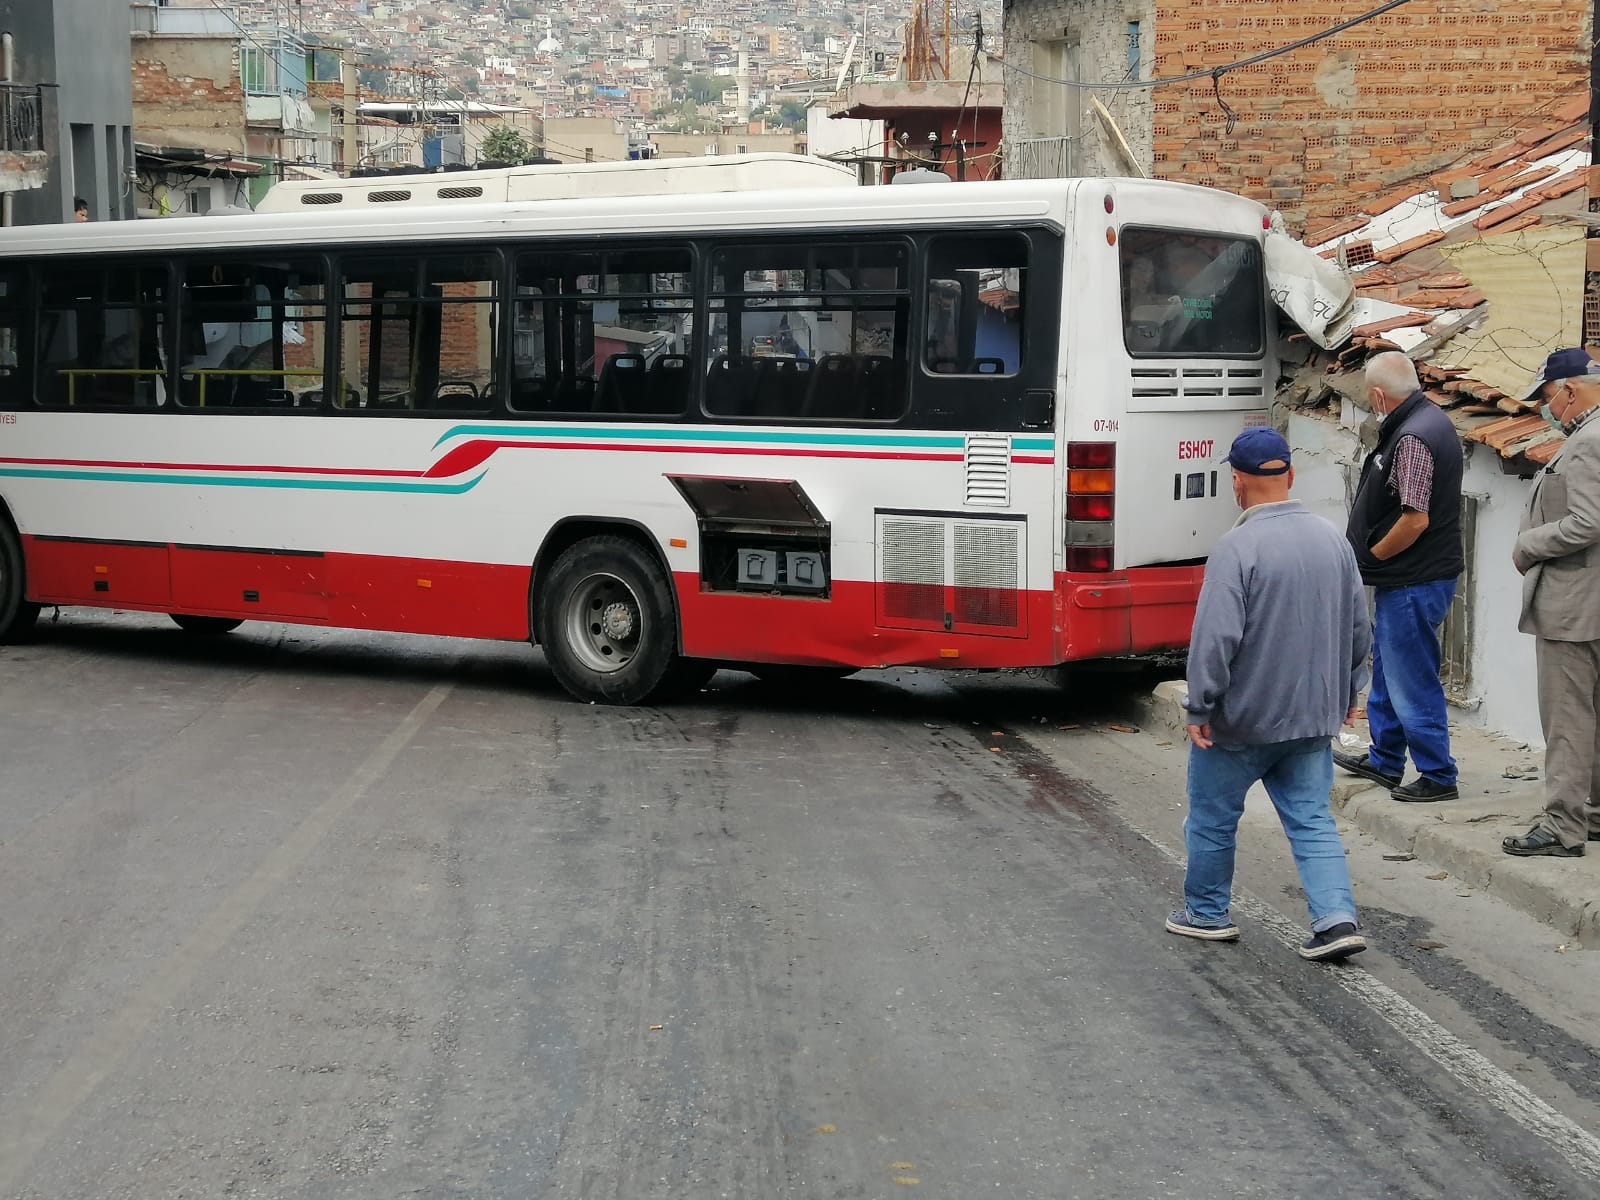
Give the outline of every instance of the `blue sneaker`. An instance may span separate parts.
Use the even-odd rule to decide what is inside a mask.
[[[1212,941],[1237,941],[1240,934],[1239,928],[1230,922],[1222,925],[1209,925],[1196,922],[1190,915],[1185,907],[1170,912],[1164,925],[1168,932],[1181,936]]]

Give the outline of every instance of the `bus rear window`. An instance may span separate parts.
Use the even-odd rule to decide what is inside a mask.
[[[1187,233],[1166,229],[1125,228],[1119,235],[1125,346],[1132,355],[1255,357],[1262,353],[1264,334],[1264,291],[1259,246],[1249,239]]]

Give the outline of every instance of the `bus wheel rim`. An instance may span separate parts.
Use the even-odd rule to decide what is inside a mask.
[[[572,591],[566,604],[565,623],[567,643],[583,666],[595,672],[609,674],[625,668],[637,653],[644,630],[642,609],[636,594],[623,580],[614,575],[600,573],[585,577]]]

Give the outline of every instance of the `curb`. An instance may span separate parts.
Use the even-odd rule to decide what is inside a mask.
[[[1538,786],[1505,789],[1505,794],[1486,800],[1468,798],[1446,805],[1409,805],[1392,801],[1384,790],[1358,778],[1337,777],[1329,799],[1337,818],[1400,852],[1414,855],[1417,862],[1448,873],[1452,880],[1495,897],[1555,929],[1558,934],[1600,946],[1600,872],[1595,864],[1567,859],[1515,858],[1503,853],[1499,839],[1507,833],[1523,833],[1543,804]],[[1183,701],[1187,689],[1183,680],[1167,680],[1138,700],[1146,727],[1165,729],[1186,740]]]

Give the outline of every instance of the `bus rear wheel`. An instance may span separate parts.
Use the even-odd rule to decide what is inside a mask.
[[[552,672],[563,687],[577,699],[599,703],[627,705],[646,703],[677,689],[683,670],[677,651],[675,609],[668,580],[652,555],[638,543],[625,537],[605,535],[585,538],[560,554],[540,587],[538,633]]]
[[[234,619],[173,613],[169,615],[179,628],[190,634],[209,636],[225,634],[237,628],[243,623],[242,619]]]
[[[25,564],[20,540],[4,515],[0,512],[0,644],[22,640],[33,629],[41,607],[26,600]]]

